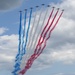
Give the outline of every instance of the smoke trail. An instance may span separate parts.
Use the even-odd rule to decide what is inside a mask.
[[[51,17],[54,10],[54,7],[53,9],[50,16],[48,20],[49,20],[50,20]],[[50,21],[48,21],[47,25],[49,22]],[[41,13],[40,14],[41,16]],[[39,17],[40,17],[40,16],[39,15]],[[40,21],[40,20],[39,19],[39,21]],[[38,25],[38,24],[37,23],[37,25]],[[37,28],[37,27],[36,26],[36,28]],[[33,43],[33,42],[32,41],[32,43]],[[32,45],[32,44],[31,43],[31,45]]]
[[[38,41],[39,35],[40,37],[40,32],[41,32],[44,25],[44,21],[45,22],[48,11],[49,8],[48,8],[45,13],[43,21],[40,28],[38,33],[35,39],[34,44],[32,49],[34,49]],[[30,46],[30,48],[31,48],[31,47]]]
[[[25,53],[26,47],[28,39],[28,35],[30,26],[32,13],[32,8],[31,8],[29,20],[29,22],[26,34],[26,39],[24,47],[24,55]]]
[[[18,52],[18,56],[17,54],[16,59],[19,55],[21,50],[20,51],[21,47],[21,39],[22,41],[21,36],[22,24],[22,12],[20,10],[20,21],[19,32],[19,43]]]
[[[41,34],[40,38],[38,42],[38,45],[36,47],[38,47],[39,43],[41,40],[42,36],[48,25],[51,18],[54,11],[54,8],[53,8],[48,19],[47,23],[44,28]],[[36,48],[36,49],[37,49],[38,48]]]
[[[29,35],[30,33],[29,38],[29,40],[27,46],[28,49],[28,46],[30,46],[32,40],[32,36],[34,29],[35,21],[36,23],[37,11],[34,16],[34,18],[31,29]],[[36,8],[37,8],[37,7],[36,6]]]
[[[38,48],[38,47],[41,48],[38,46],[42,46],[40,45],[44,42],[44,38],[45,39],[47,34],[53,23],[59,11],[58,9],[56,13],[57,14],[55,14],[53,19],[45,33],[44,36],[41,36],[37,46],[35,50],[35,54],[37,52]],[[42,38],[42,43],[41,41]],[[40,51],[40,50],[39,49],[39,51]]]
[[[42,48],[40,53],[38,54],[37,52],[38,56],[42,53],[42,52],[44,49],[46,45],[47,40],[49,39],[52,31],[53,31],[57,24],[63,13],[63,11],[62,11],[58,18],[56,22],[52,28],[49,32],[48,39],[47,37],[45,41],[44,39],[44,44],[43,48]],[[39,51],[39,50],[38,49],[38,51]]]
[[[31,43],[29,49],[32,47],[34,40],[36,35],[34,35],[38,32],[37,31],[40,21],[43,10],[43,6],[41,9],[41,11],[39,15],[38,21],[35,28],[35,31],[32,37]]]
[[[32,36],[30,36],[31,40],[29,38],[30,42],[28,42],[29,43],[29,45],[27,44],[29,47],[27,50],[28,51],[30,49],[31,50],[31,48],[33,44],[33,42],[35,38],[35,35],[37,33],[37,29],[40,21],[40,18],[42,14],[42,10],[43,8],[42,7],[39,15],[38,21],[34,30],[34,26],[33,29],[31,31],[36,31],[36,32],[34,32],[34,35],[33,32],[30,32],[31,33],[30,35]],[[34,24],[33,26],[35,25],[36,22],[36,19],[38,14],[37,14],[38,12],[36,12],[35,16],[34,16],[35,21],[33,22]],[[30,55],[29,56],[28,55],[26,59],[28,59]],[[33,35],[32,35],[33,34]],[[31,52],[31,51],[30,51]]]
[[[59,8],[54,16],[53,20],[52,21],[44,35],[45,36],[42,36],[40,39],[39,44],[43,43],[44,39],[45,39],[46,35],[51,27],[59,11]],[[42,37],[43,37],[42,42],[41,39]]]
[[[22,48],[19,49],[23,49],[20,51],[19,57],[16,61],[15,68],[19,69],[17,68],[21,69],[19,68],[20,66],[20,60],[22,59],[22,55],[24,48],[23,50],[24,41],[25,34],[26,24],[26,20],[27,10],[25,10],[25,14],[24,23],[24,29],[22,33],[23,33],[22,40]]]
[[[21,30],[22,30],[22,11],[20,11],[20,26],[19,26],[19,47],[18,47],[18,53],[16,57],[15,63],[17,61],[18,63],[15,64],[15,66],[14,65],[15,68],[14,71],[12,72],[15,75],[17,70],[20,70],[20,68],[17,68],[18,66],[21,66],[18,64],[19,63],[18,61],[19,61],[20,52],[21,52],[21,42],[22,42],[22,39],[21,39],[22,35],[21,35]],[[17,68],[17,69],[16,68]]]
[[[25,13],[24,24],[23,36],[22,39],[23,39],[22,46],[22,55],[24,52],[24,48],[25,40],[24,42],[25,35],[26,31],[25,33],[26,29],[26,19],[27,13],[27,9],[25,9]]]
[[[30,54],[32,53],[32,50],[34,50],[36,46],[40,33],[41,32],[44,25],[45,20],[49,9],[49,5],[44,15],[42,25],[41,23],[39,31],[34,40],[35,40],[33,45],[29,46],[29,50],[28,48],[27,51],[30,50],[29,53]],[[27,59],[24,60],[22,60],[22,62],[24,65],[23,61],[24,63],[25,61],[26,60],[30,57],[28,56],[32,56],[31,55],[27,55],[25,58]],[[30,35],[34,34],[32,33],[33,29],[31,27]],[[29,40],[33,37],[31,35]],[[29,43],[28,46],[30,44],[30,40],[28,43]],[[37,13],[36,11],[35,15],[37,14]],[[35,16],[34,17],[35,20]],[[33,22],[34,22],[34,21],[33,20]],[[24,58],[24,57],[23,56],[23,58]]]
[[[34,26],[36,22],[37,13],[38,12],[34,13],[34,18],[33,19],[32,26],[29,32],[29,36],[28,39],[29,37],[26,48],[27,50],[26,54],[24,55],[22,60],[21,62],[22,63],[26,64],[25,63],[25,60],[26,60],[28,59],[29,55],[26,55],[29,50],[29,45],[32,43],[30,43],[32,39],[33,29],[34,31]],[[36,7],[36,11],[37,9],[39,7]],[[21,67],[22,69],[22,64]],[[30,51],[31,51],[31,50],[30,49]],[[23,59],[26,59],[24,60]]]
[[[32,7],[30,11],[29,22],[26,34],[26,39],[24,47],[24,53],[22,54],[20,54],[19,59],[16,63],[15,67],[16,67],[14,71],[12,72],[14,73],[18,73],[16,72],[20,70],[20,66],[22,58],[22,57],[25,53],[27,43],[28,39],[28,35],[30,26],[32,13]]]
[[[31,7],[30,13],[28,26],[26,34],[26,38],[24,48],[24,52],[20,57],[20,61],[19,59],[20,64],[19,65],[21,64],[22,56],[25,54],[27,42],[28,41],[28,37],[30,26],[32,13],[32,9]],[[19,67],[20,69],[20,66]],[[17,71],[18,71],[18,70],[17,69]]]
[[[42,37],[42,35],[46,29],[48,25],[51,18],[54,11],[54,8],[53,8],[48,19],[47,23],[42,32],[41,35]]]
[[[27,70],[28,69],[30,68],[33,63],[33,62],[42,52],[46,45],[46,42],[50,37],[48,37],[45,42],[44,46],[41,51],[41,52],[37,54],[37,53],[34,52],[33,56],[32,54],[31,56],[29,60],[28,60],[26,65],[24,69],[21,71],[19,72],[22,74],[24,74]],[[54,29],[57,24],[63,13],[63,10],[62,12],[58,18],[52,29],[51,28],[49,36],[51,35],[51,33]],[[55,16],[54,16],[53,20],[54,20]],[[57,15],[57,14],[56,13],[56,15]],[[52,22],[53,22],[54,21],[52,21]],[[51,25],[50,24],[50,26],[51,26]],[[49,28],[48,27],[48,29],[49,29]],[[40,49],[41,49],[41,48],[40,47]]]
[[[49,39],[51,33],[54,29],[59,21],[63,13],[63,9],[59,17],[54,25],[54,26],[50,31],[49,35],[47,39]]]

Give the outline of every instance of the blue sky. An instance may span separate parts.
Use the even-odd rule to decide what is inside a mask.
[[[59,0],[54,1],[55,0],[50,1],[52,0],[37,0],[39,1],[33,0],[25,0],[27,1],[23,1],[23,3],[17,8],[12,10],[11,8],[9,11],[4,12],[0,12],[0,18],[1,22],[0,23],[2,26],[9,27],[9,28],[12,32],[14,27],[15,31],[14,29],[14,33],[17,33],[18,27],[18,25],[16,24],[19,20],[19,12],[20,10],[24,10],[26,8],[30,9],[28,8],[33,7],[35,7],[37,5],[41,5],[43,3],[47,4],[46,5],[53,1],[54,2],[57,2]],[[11,31],[10,33],[12,33]],[[11,17],[12,17],[12,18],[11,19]],[[12,29],[12,27],[13,27],[13,28]],[[15,27],[16,27],[17,28],[15,28]],[[8,31],[8,33],[9,33],[9,32]]]
[[[32,69],[28,70],[26,74],[24,75],[75,75],[75,21],[74,23],[75,17],[75,0],[21,0],[23,1],[17,0],[12,0],[14,1],[6,0],[8,1],[4,0],[2,1],[0,0],[0,58],[1,56],[0,63],[0,75],[14,75],[10,72],[12,72],[14,64],[14,60],[17,53],[18,47],[18,36],[19,20],[19,11],[22,10],[22,12],[25,8],[30,9],[28,8],[33,7],[37,5],[41,5],[42,3],[47,4],[45,5],[51,4],[57,7],[60,7],[61,9],[65,9],[65,11],[63,15],[58,24],[58,25],[51,36],[51,38],[48,42],[47,47],[45,48],[47,51],[47,52],[42,54],[39,59],[37,59],[32,67]],[[42,66],[39,66],[39,64],[41,64],[42,62]],[[38,63],[36,65],[36,62],[40,62]],[[39,69],[40,67],[41,69],[41,70]],[[48,60],[50,61],[45,61]],[[35,10],[34,12],[36,12]]]

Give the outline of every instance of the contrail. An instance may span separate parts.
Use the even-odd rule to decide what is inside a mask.
[[[35,59],[41,54],[46,45],[46,42],[50,38],[51,32],[54,30],[55,27],[55,28],[59,20],[60,19],[63,13],[63,10],[62,12],[58,18],[52,29],[50,30],[48,38],[47,37],[44,44],[44,47],[41,49],[41,47],[39,48],[39,50],[36,52],[36,48],[34,52],[28,60],[25,67],[22,71],[20,71],[21,74],[24,74],[27,71],[27,69],[29,69],[32,65]],[[48,32],[51,26],[51,27],[58,13],[59,10],[57,10],[56,14],[54,15],[54,17],[49,27],[48,28],[47,31],[45,33],[43,38],[45,39],[46,35]],[[41,44],[39,45],[40,46]],[[39,42],[40,43],[40,42]],[[37,47],[36,47],[37,48]],[[40,52],[39,52],[40,51]]]

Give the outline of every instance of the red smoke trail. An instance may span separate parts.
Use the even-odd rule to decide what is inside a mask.
[[[44,28],[41,34],[41,37],[42,35],[46,29],[48,25],[51,18],[54,11],[54,6],[51,12],[48,20],[47,23]]]
[[[20,71],[21,74],[24,74],[32,65],[35,59],[37,59],[38,56],[42,53],[46,45],[47,40],[50,38],[51,32],[54,30],[55,27],[55,28],[58,22],[62,15],[63,14],[63,10],[58,18],[52,29],[50,30],[48,38],[46,38],[46,40],[43,41],[44,42],[44,45],[43,48],[41,49],[41,46],[42,44],[38,45],[39,46],[38,52],[36,53],[36,51],[34,53],[33,55],[31,55],[30,59],[29,58],[24,69],[22,71]],[[46,33],[45,32],[44,39],[45,39],[46,33],[49,31],[51,24],[47,30]],[[40,53],[39,52],[40,51]],[[58,12],[58,11],[57,11]],[[54,20],[54,19],[53,20]],[[53,22],[53,21],[52,21]],[[36,50],[36,49],[35,49]]]
[[[63,13],[63,11],[62,11],[56,22],[51,30],[50,30],[48,38],[47,37],[45,41],[44,39],[44,44],[43,48],[42,48],[40,53],[38,51],[37,55],[39,53],[39,56],[41,54],[46,45],[47,40],[49,39],[52,31],[53,31],[57,24]]]
[[[41,34],[39,41],[39,43],[41,39],[43,34],[47,27],[51,18],[54,11],[54,6],[53,8],[48,19],[47,23],[44,28]]]
[[[37,45],[35,51],[36,52],[36,50],[37,50],[38,46],[41,45],[46,37],[46,36],[50,28],[50,29],[59,11],[59,8],[54,16],[54,17],[50,25],[49,25],[49,27],[48,27],[47,31],[45,32],[44,37],[43,36],[40,36],[40,38]],[[43,38],[43,39],[42,39]],[[42,40],[42,41],[41,41]]]

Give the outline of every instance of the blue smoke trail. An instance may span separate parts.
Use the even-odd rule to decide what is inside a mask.
[[[26,47],[28,39],[28,35],[30,27],[31,20],[32,12],[32,8],[31,8],[29,20],[28,28],[26,34],[26,39],[24,47],[24,55],[26,52]]]
[[[24,40],[26,27],[26,22],[27,10],[25,10],[25,14],[24,23],[24,27],[22,39],[22,46],[19,48],[21,49],[23,50],[20,50],[19,54],[17,56],[15,61],[19,60],[17,59],[22,59],[22,55],[24,48],[23,49],[24,44]],[[22,27],[21,26],[21,28],[22,28]],[[22,47],[23,48],[21,48],[21,47]]]
[[[26,19],[27,13],[27,9],[25,10],[25,14],[24,25],[23,35],[22,40],[23,38],[22,47],[22,54],[24,51],[24,40],[25,36],[26,24]]]
[[[17,75],[16,72],[20,70],[20,64],[21,64],[22,57],[25,53],[26,52],[26,45],[27,45],[27,41],[28,41],[28,33],[29,33],[30,23],[31,23],[32,9],[31,7],[30,16],[29,16],[29,24],[28,24],[28,28],[26,33],[26,41],[25,41],[25,44],[23,49],[24,40],[23,40],[23,42],[22,42],[22,51],[24,51],[24,53],[23,52],[21,53],[21,50],[19,52],[18,56],[19,58],[17,58],[16,63],[14,67],[15,67],[15,70],[13,71],[14,75]],[[22,39],[24,39],[25,36],[25,29],[26,29],[26,14],[27,14],[27,12],[25,12],[24,33],[23,33],[23,38]],[[21,22],[21,18],[20,18],[20,22]],[[21,23],[20,23],[21,24]],[[22,53],[23,53],[23,54]]]
[[[21,50],[20,50],[18,55],[17,56],[15,62],[16,60],[16,63],[14,67],[15,67],[15,68],[14,72],[18,72],[16,71],[20,70],[20,61],[22,58],[22,56],[21,53],[22,55],[21,51]],[[27,11],[26,9],[25,13],[24,26],[23,35],[22,40],[23,38],[22,45],[22,51],[23,53],[23,47],[25,34],[26,24],[26,19]],[[20,20],[20,28],[22,28],[21,25],[21,17]],[[21,36],[21,31],[20,33],[21,29],[19,29],[19,33]],[[21,47],[19,48],[20,49],[21,49]]]
[[[19,32],[19,42],[18,53],[16,57],[16,62],[19,58],[19,57],[21,50],[21,45],[22,39],[21,38],[22,34],[21,36],[22,26],[22,11],[20,11],[20,19]],[[18,75],[15,73],[18,69],[19,70],[21,69],[17,67],[20,66],[19,63],[16,63],[14,67],[15,67],[15,69],[12,73],[15,75]],[[17,68],[17,69],[16,70],[16,68]]]
[[[21,36],[22,24],[22,12],[20,10],[20,21],[19,32],[19,42],[18,53],[16,57],[16,59],[19,55],[21,50]]]

